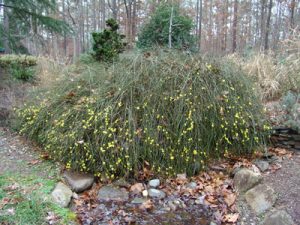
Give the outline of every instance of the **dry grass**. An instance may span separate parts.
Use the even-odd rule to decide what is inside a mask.
[[[268,101],[276,99],[280,97],[290,90],[300,93],[300,33],[296,33],[286,40],[281,43],[281,49],[275,54],[274,52],[262,53],[256,53],[247,58],[244,58],[235,54],[227,56],[229,59],[239,65],[248,75],[254,79],[256,83],[256,87],[261,96],[262,100]]]
[[[253,54],[250,58],[246,59],[238,56],[239,55],[231,55],[227,57],[236,63],[241,66],[244,71],[251,77],[255,80],[257,91],[259,92],[262,99],[265,100],[271,99],[277,97],[280,91],[280,85],[279,80],[277,74],[277,69],[276,64],[274,58],[270,55],[264,54],[258,53],[260,54]]]

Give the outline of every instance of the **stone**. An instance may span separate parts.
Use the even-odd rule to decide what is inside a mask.
[[[270,187],[264,184],[260,184],[246,192],[245,194],[245,198],[247,202],[255,213],[259,215],[263,213],[269,209],[275,204],[277,197],[275,191]]]
[[[163,191],[155,189],[150,189],[149,188],[148,193],[151,198],[155,198],[162,199],[166,197],[166,195]]]
[[[159,187],[160,183],[160,180],[158,179],[152,179],[154,180],[150,180],[148,184],[149,184],[150,187],[155,188]]]
[[[146,202],[148,200],[144,198],[135,198],[130,202],[133,204],[142,204]]]
[[[59,205],[60,206],[65,208],[66,206],[67,208],[71,200],[73,192],[72,191],[69,187],[61,182],[59,182],[56,186],[54,190],[53,190],[51,194],[53,201]]]
[[[259,169],[261,172],[262,172],[266,171],[269,167],[269,163],[267,161],[263,160],[255,160],[254,163]]]
[[[130,187],[130,192],[131,192],[135,194],[140,194],[144,189],[144,185],[141,183],[137,183],[133,185]]]
[[[195,204],[199,205],[203,205],[204,204],[206,195],[202,195],[204,196],[201,196],[195,200]]]
[[[121,178],[119,179],[113,183],[115,186],[123,187],[128,188],[130,187],[130,184],[123,178]]]
[[[176,205],[171,201],[168,202],[168,206],[172,211],[176,211],[176,210],[178,206]]]
[[[186,188],[191,189],[195,189],[197,187],[197,183],[195,182],[191,182],[187,184],[186,183]]]
[[[90,174],[87,174],[70,171],[65,171],[63,175],[63,176],[65,180],[69,185],[72,190],[77,193],[83,192],[84,191],[88,189],[93,185],[94,181],[94,176]]]
[[[261,174],[257,173],[245,168],[243,168],[236,173],[234,177],[234,185],[236,189],[240,192],[245,192],[253,187],[257,184],[258,184],[262,181],[262,177]]]
[[[186,173],[182,173],[184,174],[177,174],[177,179],[180,180],[186,180],[187,178],[187,177]]]
[[[233,178],[234,177],[236,173],[242,169],[244,168],[242,167],[236,167],[232,170],[231,170],[230,174]]]
[[[267,160],[271,163],[277,163],[275,162],[281,163],[282,161],[282,157],[280,157],[273,155],[275,156],[273,156]]]
[[[98,193],[98,199],[104,201],[126,201],[129,199],[129,195],[127,191],[123,188],[119,188],[111,185],[109,185],[101,187]]]
[[[144,197],[148,197],[149,193],[148,194],[148,190],[146,190],[142,191],[143,198]]]
[[[271,212],[268,216],[267,214],[264,220],[263,219],[262,225],[292,225],[296,224],[294,223],[292,218],[286,211],[282,210],[278,210],[274,212]]]

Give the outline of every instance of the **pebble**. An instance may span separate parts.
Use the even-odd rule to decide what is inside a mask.
[[[155,189],[151,188],[153,189],[149,189],[148,192],[149,196],[153,198],[155,198],[162,199],[166,197],[166,195],[163,191]]]
[[[142,191],[143,198],[144,197],[148,197],[149,193],[148,194],[148,190],[146,190]]]
[[[158,179],[154,179],[149,181],[149,186],[153,188],[155,188],[159,187],[160,183],[160,180]]]

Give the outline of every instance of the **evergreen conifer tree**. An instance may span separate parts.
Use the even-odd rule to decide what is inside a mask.
[[[93,55],[96,60],[101,61],[110,61],[112,60],[119,55],[119,53],[123,52],[125,44],[122,40],[125,36],[118,33],[119,26],[115,19],[110,19],[106,21],[106,24],[108,28],[103,30],[102,32],[96,32],[92,33],[93,41],[94,39],[93,50]]]

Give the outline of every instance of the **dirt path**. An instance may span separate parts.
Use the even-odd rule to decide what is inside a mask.
[[[52,202],[50,194],[59,179],[60,173],[60,169],[58,165],[50,161],[41,160],[40,153],[36,151],[34,147],[19,136],[8,131],[6,128],[0,127],[0,225],[43,224],[70,224],[71,219],[77,217],[68,209],[61,208]]]
[[[41,152],[36,149],[33,145],[21,137],[10,132],[7,128],[0,127],[0,224],[22,224],[23,219],[28,217],[27,224],[44,224],[40,221],[50,220],[59,221],[58,224],[68,224],[67,219],[69,214],[68,209],[56,209],[57,206],[53,207],[52,203],[48,203],[45,209],[41,208],[32,212],[31,206],[25,210],[26,215],[18,211],[18,207],[24,203],[28,203],[30,198],[37,193],[42,194],[46,199],[59,179],[60,169],[58,165],[41,159]],[[276,209],[282,209],[292,216],[295,224],[300,224],[300,152],[295,152],[291,158],[285,158],[280,162],[281,168],[274,172],[265,172],[263,175],[263,183],[273,188],[279,196],[274,207]],[[251,224],[253,225],[260,224],[264,217],[258,217],[253,214],[244,201],[243,204],[243,211],[237,224]],[[21,202],[16,202],[16,196],[22,196]],[[144,220],[151,215],[150,214],[141,215]],[[37,203],[42,199],[36,199]],[[176,224],[176,218],[172,223]]]
[[[291,159],[287,159],[283,160],[281,164],[282,168],[278,170],[274,173],[267,174],[264,178],[264,183],[265,183],[274,188],[274,189],[278,195],[278,199],[275,205],[275,209],[283,209],[287,211],[291,215],[293,219],[296,224],[300,224],[300,151],[294,153],[294,155]]]
[[[292,157],[284,157],[280,158],[280,162],[277,164],[281,166],[281,168],[273,172],[269,171],[263,172],[263,179],[262,183],[274,189],[277,196],[277,199],[274,206],[269,210],[265,213],[260,216],[256,216],[249,206],[246,202],[242,194],[239,198],[238,204],[240,213],[240,219],[239,224],[242,225],[249,225],[247,224],[256,225],[261,224],[265,216],[269,215],[277,210],[282,210],[288,213],[292,218],[295,225],[300,223],[300,151],[294,151]]]

